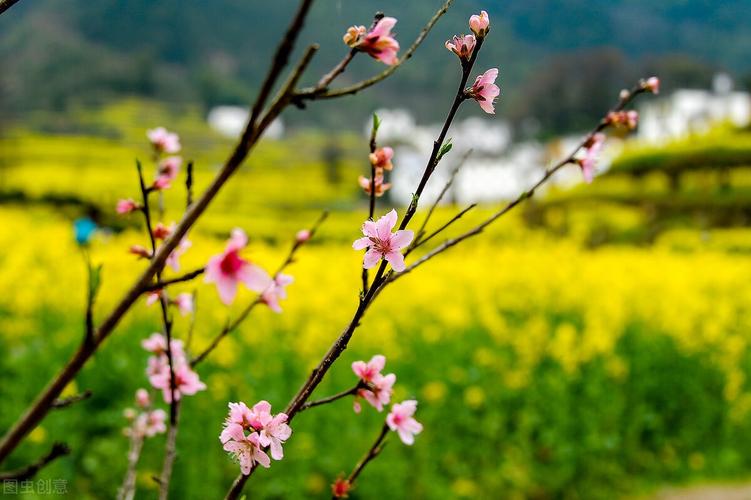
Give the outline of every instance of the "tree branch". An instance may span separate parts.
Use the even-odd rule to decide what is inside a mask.
[[[2,14],[19,1],[20,0],[0,0],[0,15]]]
[[[144,292],[151,292],[164,289],[166,287],[175,284],[190,281],[194,279],[204,273],[205,268],[201,268],[192,271],[180,276],[173,278],[158,281],[148,286],[144,287]]]
[[[2,473],[0,473],[0,481],[17,480],[24,480],[29,479],[34,476],[37,472],[56,459],[70,454],[71,450],[65,443],[56,442],[49,453],[37,461],[23,468],[13,471]]]

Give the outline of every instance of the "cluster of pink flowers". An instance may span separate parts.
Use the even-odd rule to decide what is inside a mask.
[[[392,209],[389,213],[383,216],[376,221],[368,220],[363,223],[362,231],[365,236],[354,241],[353,248],[357,250],[368,249],[364,257],[363,268],[369,269],[375,266],[381,259],[385,259],[395,271],[400,272],[405,269],[404,257],[400,251],[412,242],[414,235],[412,230],[399,230],[392,232],[398,218],[396,211]]]
[[[383,355],[375,355],[369,362],[359,361],[352,363],[352,370],[359,377],[362,384],[368,386],[358,390],[354,402],[354,411],[358,414],[361,410],[361,405],[359,399],[363,398],[371,405],[380,412],[383,410],[383,405],[389,405],[393,391],[393,386],[396,380],[396,375],[392,373],[387,375],[381,373],[385,365],[386,359]]]
[[[637,111],[633,110],[625,111],[610,112],[606,117],[606,121],[610,124],[616,127],[622,127],[632,131],[638,126],[639,115]]]
[[[178,135],[168,131],[163,127],[158,127],[147,132],[147,136],[151,144],[154,151],[155,157],[158,161],[163,154],[173,155],[179,152],[181,148],[180,140]],[[169,188],[179,172],[182,162],[182,158],[178,156],[169,156],[160,160],[158,164],[157,177],[152,185],[152,189],[159,190]]]
[[[584,179],[587,183],[591,183],[594,176],[596,164],[605,141],[606,137],[603,133],[596,133],[587,140],[582,151],[580,153],[577,161],[581,168]]]
[[[375,175],[373,178],[373,186],[371,186],[371,179],[360,175],[358,180],[360,185],[367,194],[371,195],[371,188],[374,187],[375,196],[380,197],[391,187],[391,183],[385,183],[384,174],[385,170],[391,171],[393,168],[392,158],[394,153],[392,147],[382,147],[376,149],[374,152],[369,154],[369,159],[375,171]]]
[[[244,402],[229,403],[229,413],[219,438],[225,451],[230,452],[239,463],[242,474],[247,475],[257,463],[266,468],[270,467],[270,459],[264,449],[268,447],[272,458],[277,461],[283,459],[283,451],[282,444],[292,435],[292,430],[287,423],[288,416],[284,413],[272,414],[270,404],[266,401],[261,401],[249,409]]]
[[[373,27],[369,32],[364,26],[351,26],[343,37],[344,43],[350,47],[366,53],[372,57],[388,65],[395,65],[398,61],[397,53],[400,47],[398,42],[394,37],[391,31],[397,21],[394,17],[383,17]]]
[[[385,366],[386,358],[380,354],[372,357],[370,361],[357,361],[352,364],[352,370],[360,378],[360,384],[367,387],[358,389],[355,399],[354,409],[358,414],[362,409],[358,398],[363,398],[378,411],[382,411],[384,406],[390,403],[393,392],[393,386],[396,380],[396,374],[382,375],[382,371]],[[410,445],[414,443],[414,436],[422,431],[422,425],[413,418],[416,409],[417,401],[409,400],[398,404],[394,404],[385,421],[390,429],[397,432],[400,438],[405,444]]]
[[[161,409],[152,409],[149,392],[142,388],[136,391],[135,399],[138,410],[131,408],[127,408],[124,412],[125,417],[131,422],[131,426],[124,430],[126,435],[142,438],[152,437],[158,434],[164,433],[166,429],[165,421],[167,416],[165,411]]]
[[[167,354],[167,344],[166,339],[161,333],[155,333],[142,342],[142,347],[153,354],[148,360],[147,375],[152,386],[157,389],[162,390],[164,401],[169,404],[172,400],[171,377],[169,362]],[[182,395],[193,395],[200,391],[205,390],[206,386],[200,379],[197,373],[191,369],[181,340],[173,339],[170,344],[175,383],[175,399],[180,399]]]

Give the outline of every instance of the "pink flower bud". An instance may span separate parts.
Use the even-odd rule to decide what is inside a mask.
[[[140,387],[136,392],[135,397],[136,403],[139,407],[144,408],[150,406],[150,399],[149,394],[147,390]]]
[[[484,10],[478,15],[472,15],[469,21],[469,25],[474,34],[479,38],[485,37],[489,31],[489,27],[490,23],[488,13]]]
[[[366,53],[373,58],[382,62],[388,65],[395,65],[398,61],[397,53],[400,47],[398,42],[392,35],[391,30],[398,21],[392,17],[382,17],[370,31],[366,31],[365,26],[354,26],[349,28],[343,39],[346,44],[350,47]]]
[[[374,152],[369,154],[369,159],[371,163],[374,167],[390,171],[393,169],[392,159],[394,154],[393,148],[389,147],[383,147],[381,148],[377,148]]]
[[[136,255],[142,258],[151,258],[151,252],[149,251],[144,247],[140,245],[134,245],[129,248],[129,253]]]
[[[312,236],[311,231],[307,229],[302,229],[296,233],[296,241],[299,243],[304,243],[308,241]]]
[[[117,202],[116,208],[117,214],[125,214],[141,209],[140,205],[132,199],[122,199]]]
[[[177,134],[169,132],[163,127],[159,127],[147,131],[147,136],[153,147],[157,153],[162,153],[173,154],[179,152],[181,147],[179,137]]]
[[[373,182],[375,189],[375,196],[378,197],[382,196],[391,187],[391,183],[385,183],[382,175],[376,175],[373,180]],[[371,179],[361,175],[358,179],[359,184],[368,196],[371,192]]]
[[[619,94],[619,98],[622,100],[627,99],[629,96],[630,98],[630,91],[626,89],[622,89]]]
[[[660,85],[660,81],[658,77],[652,77],[648,78],[643,87],[654,94],[659,94]]]

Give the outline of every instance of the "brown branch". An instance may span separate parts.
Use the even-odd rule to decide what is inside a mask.
[[[184,274],[180,276],[173,278],[158,281],[145,287],[144,288],[144,292],[151,292],[161,290],[170,285],[190,281],[194,279],[204,273],[205,268],[200,268]]]
[[[137,467],[144,441],[144,436],[135,431],[135,425],[132,430],[129,449],[127,457],[128,463],[124,480],[122,485],[117,494],[117,500],[131,500],[135,497],[136,479]]]
[[[56,459],[70,454],[71,450],[65,443],[56,442],[49,453],[37,461],[23,468],[3,473],[0,473],[0,481],[25,480],[29,479],[34,476],[37,472]]]
[[[317,400],[313,401],[309,401],[303,404],[300,408],[300,412],[304,411],[310,408],[330,403],[342,398],[352,395],[356,395],[360,389],[363,389],[369,386],[361,381],[357,385],[352,388],[342,392]]]
[[[158,482],[160,489],[159,496],[160,500],[166,500],[169,495],[169,488],[171,476],[176,455],[176,442],[179,425],[179,416],[180,400],[175,400],[173,391],[173,397],[170,405],[171,411],[170,425],[168,431],[165,446],[165,454],[163,464],[162,472]]]
[[[51,405],[52,409],[61,409],[66,408],[79,402],[89,399],[93,395],[92,391],[87,389],[83,392],[66,398],[61,398],[55,399]]]
[[[241,137],[232,153],[213,180],[196,202],[191,205],[173,232],[161,246],[141,275],[96,330],[92,343],[80,346],[63,368],[42,391],[19,419],[7,432],[0,442],[0,463],[14,450],[23,439],[48,413],[54,400],[81,369],[112,332],[125,314],[138,299],[171,253],[213,200],[223,186],[241,165],[268,126],[289,102],[291,91],[309,62],[315,48],[309,48],[301,63],[295,69],[284,88],[285,98],[276,100],[259,121],[263,107],[288,60],[313,0],[301,0],[300,6],[277,49],[268,73],[254,104],[251,116]]]
[[[397,63],[389,67],[380,73],[370,78],[349,86],[337,89],[328,90],[324,92],[317,91],[313,88],[304,89],[299,91],[295,94],[296,99],[305,99],[309,100],[326,99],[330,99],[354,94],[358,92],[374,85],[385,79],[395,72],[399,67],[412,57],[414,53],[440,18],[447,12],[454,0],[447,0],[443,5],[423,28],[417,38],[409,48],[402,56]]]
[[[408,249],[405,253],[405,257],[414,250],[425,244],[433,238],[445,230],[449,227],[455,222],[462,218],[465,214],[477,206],[477,203],[472,203],[463,209],[455,215],[448,221],[425,237],[426,238],[420,240],[417,244]]]
[[[369,212],[368,219],[372,221],[374,216],[376,200],[375,180],[376,174],[376,168],[372,160],[369,159],[371,173],[370,174]],[[374,154],[377,148],[376,137],[378,125],[378,118],[374,113],[373,118],[373,124],[369,144],[369,149],[371,154]],[[362,285],[362,293],[367,295],[369,284],[369,271],[364,266],[361,273]]]
[[[539,180],[529,189],[507,204],[478,225],[462,234],[446,241],[417,260],[400,273],[390,275],[387,281],[392,282],[452,247],[473,236],[480,234],[485,228],[504,215],[525,200],[532,197],[536,191],[558,171],[566,165],[575,163],[575,156],[595,135],[609,126],[609,121],[604,117],[585,137],[568,156],[546,170]],[[628,94],[620,98],[618,104],[609,112],[616,112],[621,110],[639,94],[647,91],[640,83],[632,89]]]
[[[346,480],[351,488],[368,463],[375,459],[381,452],[385,446],[384,441],[389,432],[389,428],[387,424],[384,424],[376,440],[368,451],[356,465]],[[336,500],[338,497],[332,495],[332,500]]]
[[[462,157],[459,162],[450,175],[449,179],[446,183],[436,199],[431,206],[426,215],[426,216],[416,234],[413,242],[410,246],[405,254],[405,256],[410,252],[412,248],[418,244],[425,233],[425,229],[431,218],[435,210],[455,181],[457,174],[473,151],[470,148]]]
[[[0,15],[2,14],[19,1],[20,0],[0,0]]]

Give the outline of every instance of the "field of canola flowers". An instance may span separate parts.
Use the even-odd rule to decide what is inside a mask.
[[[698,236],[686,231],[667,236],[652,247],[604,246],[592,251],[574,240],[524,228],[518,216],[510,216],[472,242],[449,252],[387,289],[368,314],[350,346],[316,394],[321,397],[353,386],[350,362],[381,353],[387,357],[386,371],[397,373],[394,400],[416,397],[420,402],[417,417],[426,428],[411,448],[392,438],[381,457],[367,468],[352,495],[357,498],[610,498],[638,493],[660,484],[712,478],[743,478],[751,469],[751,307],[751,262],[747,255],[706,241],[751,240],[745,230]],[[212,498],[224,493],[237,471],[218,441],[227,401],[268,399],[276,409],[284,406],[355,309],[362,255],[350,249],[364,215],[355,189],[321,187],[312,203],[301,184],[291,183],[292,197],[282,197],[274,187],[300,173],[308,186],[322,175],[320,166],[308,165],[281,171],[256,166],[241,173],[190,237],[194,245],[182,259],[184,270],[201,266],[221,249],[231,227],[243,226],[252,238],[247,256],[268,269],[278,266],[295,231],[313,220],[328,197],[338,208],[289,271],[295,277],[281,315],[259,308],[198,371],[209,389],[184,400],[173,492],[176,498]],[[72,238],[71,213],[43,206],[10,203],[0,207],[0,402],[0,429],[6,428],[76,347],[82,335],[85,271],[80,251]],[[159,327],[159,311],[140,302],[66,393],[92,389],[92,399],[50,415],[9,463],[20,466],[45,452],[53,441],[65,440],[74,452],[43,471],[41,478],[65,478],[74,498],[113,497],[126,467],[123,409],[131,404],[134,391],[145,384],[146,354],[139,342]],[[376,437],[384,415],[370,410],[356,416],[348,399],[301,414],[285,449],[286,458],[256,476],[249,490],[259,498],[327,498],[332,479],[350,468]],[[96,182],[74,182],[76,167],[47,162],[36,182],[27,165],[4,173],[3,188],[45,193],[57,190],[99,202],[112,213],[116,197],[136,194],[132,169],[89,167]],[[135,221],[120,232],[101,232],[91,245],[92,260],[103,265],[103,283],[96,317],[107,311],[143,265],[126,252],[129,245],[146,243]],[[191,348],[198,350],[253,296],[244,291],[230,310],[220,304],[214,288],[200,282],[176,287],[176,291],[197,291],[197,316]],[[139,493],[147,498],[155,495],[164,437],[147,441],[138,477]],[[189,320],[177,317],[176,334],[185,338]],[[449,208],[439,211],[436,221],[450,217]],[[169,217],[179,202],[171,200]]]

